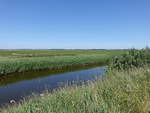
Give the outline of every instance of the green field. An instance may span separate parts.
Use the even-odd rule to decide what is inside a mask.
[[[33,70],[48,69],[60,69],[68,66],[70,67],[79,65],[84,66],[85,64],[100,63],[106,63],[107,60],[109,60],[108,65],[108,69],[105,74],[105,80],[100,80],[98,79],[94,82],[88,82],[90,83],[85,85],[79,86],[71,86],[60,89],[52,93],[44,93],[40,96],[34,95],[29,99],[25,99],[19,103],[15,103],[14,106],[9,106],[0,110],[4,113],[150,113],[150,70],[149,66],[150,62],[150,49],[136,50],[132,49],[132,50],[85,50],[20,50],[0,51],[1,55],[0,65],[1,67],[1,74],[6,74],[14,72],[21,72]]]
[[[104,81],[98,80],[97,81],[86,86],[70,87],[63,89],[52,94],[46,94],[40,97],[36,96],[31,99],[27,100],[25,100],[22,104],[18,104],[17,107],[11,107],[1,111],[3,111],[3,113],[149,113],[150,99],[150,68],[148,67],[143,67],[145,68],[140,68],[134,69],[127,71],[122,71],[120,72],[116,71],[112,71],[106,74],[106,78]]]
[[[89,64],[96,63],[105,63],[106,61],[114,56],[119,55],[127,51],[123,50],[125,51],[121,50],[0,50],[0,75],[5,75],[10,73],[19,72],[23,72],[36,70],[51,69],[57,69],[64,68],[68,66],[73,66]]]

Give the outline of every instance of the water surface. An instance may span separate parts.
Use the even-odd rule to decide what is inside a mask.
[[[47,90],[50,92],[51,92],[55,89],[62,87],[64,87],[65,84],[80,84],[84,82],[86,82],[90,80],[95,80],[96,77],[98,77],[101,79],[103,79],[103,73],[106,68],[106,66],[101,66],[97,67],[90,67],[82,69],[76,69],[60,70],[48,71],[50,70],[35,72],[29,72],[22,74],[15,74],[7,76],[4,76],[0,78],[0,106],[4,105],[4,104],[8,103],[12,100],[18,101],[18,100],[22,99],[27,96],[32,94],[33,93],[41,93],[46,90]]]

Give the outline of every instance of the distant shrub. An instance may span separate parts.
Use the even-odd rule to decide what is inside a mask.
[[[148,47],[145,49],[140,50],[132,49],[128,51],[130,52],[127,52],[127,53],[120,56],[117,56],[110,60],[109,63],[109,68],[111,69],[115,69],[122,70],[131,68],[136,67],[143,67],[145,65],[149,65],[150,63],[150,50]]]

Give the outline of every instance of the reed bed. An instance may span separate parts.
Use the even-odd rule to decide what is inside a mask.
[[[103,63],[107,61],[109,59],[116,55],[119,55],[125,52],[126,51],[116,50],[6,50],[1,50],[0,53],[0,75],[4,75],[16,72],[23,72],[35,70],[50,69],[58,69],[68,66],[83,65],[93,63]]]

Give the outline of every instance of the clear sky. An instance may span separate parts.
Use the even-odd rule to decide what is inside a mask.
[[[37,49],[55,49],[53,48],[70,49],[81,48],[85,49],[104,48],[108,49],[111,48],[131,48],[133,47],[138,48],[142,48],[150,44],[150,0],[0,0],[0,49],[19,49],[23,48],[30,49],[28,48]]]

